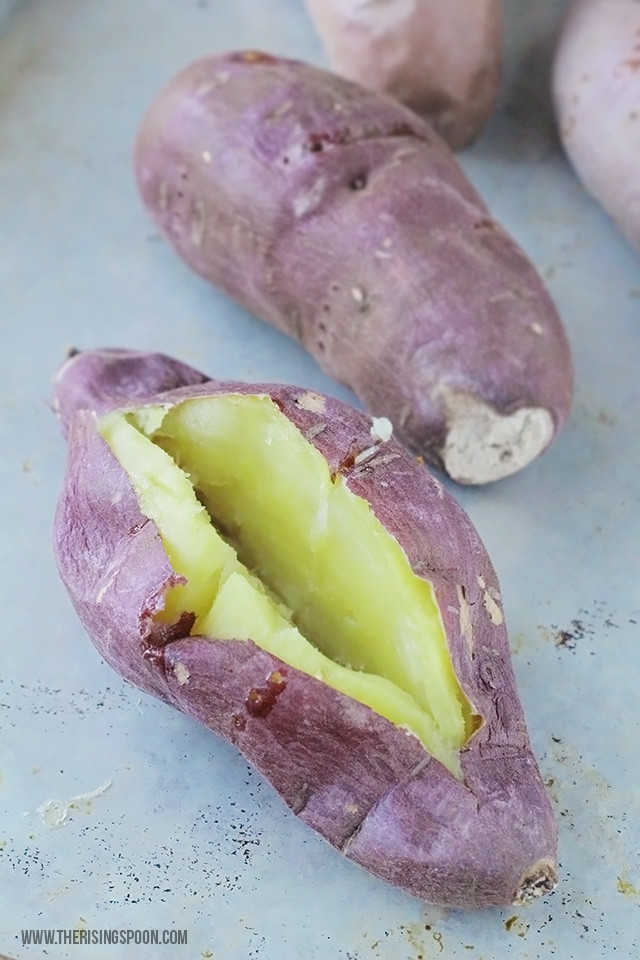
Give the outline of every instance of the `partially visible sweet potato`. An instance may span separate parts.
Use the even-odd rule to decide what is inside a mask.
[[[636,0],[571,0],[558,42],[553,69],[553,92],[560,136],[568,157],[585,187],[602,205],[636,249],[640,250],[640,3]]]
[[[315,67],[254,52],[211,56],[188,67],[160,92],[142,122],[136,146],[136,173],[142,200],[160,229],[190,266],[265,320],[300,340],[329,374],[350,386],[372,414],[389,417],[400,440],[462,483],[485,483],[518,471],[549,446],[568,416],[574,384],[570,351],[558,314],[538,274],[511,237],[495,221],[446,146],[425,121],[389,99]]]
[[[469,144],[482,130],[494,107],[499,87],[502,52],[502,0],[388,0],[381,2],[364,2],[360,0],[305,0],[333,67],[338,73],[382,93],[388,93],[428,119],[454,150]]]
[[[164,356],[116,351],[79,353],[66,363],[56,379],[56,403],[68,441],[68,467],[55,522],[55,550],[59,570],[80,618],[101,654],[123,677],[193,717],[238,747],[300,817],[352,860],[413,895],[450,906],[474,907],[530,900],[555,885],[556,830],[550,806],[530,745],[515,685],[496,573],[470,520],[448,493],[389,434],[388,425],[329,397],[291,386],[216,382]]]

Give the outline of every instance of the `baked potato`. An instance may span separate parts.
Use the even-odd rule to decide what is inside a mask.
[[[291,386],[219,382],[163,355],[101,350],[75,354],[62,367],[55,382],[55,403],[68,443],[67,471],[55,519],[55,553],[59,571],[82,623],[103,657],[127,680],[183,711],[235,745],[299,817],[352,860],[414,896],[447,906],[472,907],[525,902],[554,888],[557,828],[529,741],[515,685],[497,577],[476,530],[458,503],[392,436],[389,423],[322,394]]]

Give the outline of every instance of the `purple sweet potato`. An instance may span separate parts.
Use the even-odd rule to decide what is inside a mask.
[[[135,167],[142,200],[162,232],[191,267],[272,325],[298,339],[330,375],[349,385],[371,414],[390,418],[399,440],[462,483],[484,483],[518,471],[549,446],[568,416],[573,388],[572,361],[560,318],[538,274],[510,236],[494,220],[444,142],[424,120],[390,99],[310,65],[247,52],[208,57],[186,68],[160,92],[143,119],[137,139]]]
[[[453,149],[460,149],[469,144],[483,128],[495,104],[499,88],[502,53],[502,0],[413,0],[389,0],[385,3],[364,3],[360,0],[305,0],[323,42],[332,66],[340,74],[378,91],[389,94],[428,119]]]
[[[78,353],[66,362],[55,381],[55,401],[68,442],[68,466],[55,524],[55,552],[60,573],[83,624],[103,657],[126,679],[186,713],[235,745],[298,816],[348,857],[411,894],[439,904],[466,907],[525,902],[554,888],[557,829],[529,741],[515,684],[496,574],[471,521],[445,489],[389,434],[388,425],[334,399],[291,386],[218,382],[161,355],[112,351]],[[188,571],[198,548],[179,553],[183,530],[194,525],[216,539],[226,566],[208,613],[198,578]],[[245,603],[219,633],[205,628],[225,623],[216,606],[234,581],[275,624],[279,654],[258,620],[247,630]],[[230,430],[238,410],[267,411],[267,429]],[[257,550],[250,529],[271,513],[278,515]],[[295,531],[297,501],[321,505]],[[347,646],[347,637],[365,632],[365,647]],[[324,613],[313,623],[305,610],[317,602]],[[341,537],[354,509],[360,526]],[[368,693],[373,689],[385,691],[376,710]],[[184,489],[166,511],[160,500]],[[412,620],[415,596],[426,616]],[[203,469],[204,456],[217,458],[211,473]],[[238,580],[239,558],[249,566]],[[323,549],[328,543],[330,557],[323,569]],[[366,631],[372,608],[375,629]]]

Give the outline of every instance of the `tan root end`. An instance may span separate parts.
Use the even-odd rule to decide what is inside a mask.
[[[545,408],[522,408],[509,415],[503,415],[484,402],[461,392],[447,391],[445,398],[445,412],[448,428],[446,442],[441,452],[445,469],[454,480],[467,484],[480,484],[495,481],[518,471],[536,458],[552,441],[554,430],[553,417]]]
[[[554,862],[547,859],[537,861],[530,870],[525,873],[520,882],[513,902],[513,906],[523,906],[553,891],[557,885],[558,880]]]

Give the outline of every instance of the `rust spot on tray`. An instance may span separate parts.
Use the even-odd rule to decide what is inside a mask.
[[[248,713],[253,716],[263,718],[267,717],[275,705],[280,694],[284,691],[287,682],[284,672],[275,670],[269,675],[264,686],[256,687],[251,689],[245,701],[245,705]]]
[[[571,630],[562,629],[557,632],[555,638],[556,646],[572,650],[576,649],[576,642],[584,637],[586,632],[584,624],[578,618],[571,621]]]

